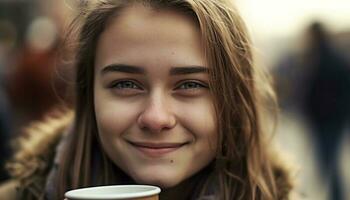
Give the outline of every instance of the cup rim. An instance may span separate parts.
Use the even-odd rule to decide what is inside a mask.
[[[65,193],[65,197],[69,199],[75,200],[81,199],[92,200],[99,199],[110,200],[127,199],[134,198],[147,197],[158,194],[162,191],[159,187],[150,185],[109,185],[107,186],[102,186],[90,187],[82,188],[71,190]],[[103,188],[105,189],[118,188],[128,188],[126,187],[139,188],[145,188],[150,190],[140,192],[136,192],[131,194],[129,193],[119,194],[118,197],[115,197],[115,194],[103,194],[95,195],[91,194],[84,196],[85,195],[80,192],[89,192]]]

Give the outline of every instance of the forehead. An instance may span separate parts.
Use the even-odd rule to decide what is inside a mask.
[[[154,28],[154,29],[159,31],[160,27],[167,29],[181,28],[185,30],[189,27],[198,27],[198,26],[194,17],[182,11],[177,10],[170,8],[153,8],[153,7],[138,3],[136,3],[128,6],[118,12],[114,17],[110,19],[109,24],[114,24],[118,26],[116,27],[121,27],[128,28],[128,30],[139,28],[142,29],[146,27],[150,28]]]
[[[110,19],[103,33],[100,35],[97,46],[97,51],[96,64],[109,57],[116,57],[117,55],[121,55],[125,57],[138,55],[138,56],[147,56],[147,53],[155,53],[154,49],[156,49],[158,55],[161,54],[171,54],[175,52],[186,55],[202,54],[202,46],[200,30],[195,20],[190,16],[178,11],[167,9],[160,9],[156,10],[140,4],[135,4],[124,9],[116,16]]]

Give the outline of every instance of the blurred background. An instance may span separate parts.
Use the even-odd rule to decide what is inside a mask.
[[[350,0],[235,0],[238,8],[247,24],[256,48],[258,64],[272,74],[280,105],[280,116],[276,134],[274,138],[277,147],[295,167],[296,190],[304,199],[337,200],[350,199],[350,65]],[[79,0],[0,0],[0,148],[0,181],[9,178],[3,169],[4,162],[10,155],[10,140],[20,134],[22,129],[34,120],[40,120],[47,111],[70,100],[67,90],[67,84],[70,76],[69,65],[61,60],[60,42],[64,39],[64,29],[70,21]]]
[[[236,0],[238,7],[250,30],[256,48],[258,63],[273,75],[274,86],[277,92],[280,106],[280,114],[276,134],[274,138],[277,146],[293,164],[296,170],[295,175],[298,193],[305,199],[332,200],[350,199],[350,64],[350,0]]]
[[[67,85],[69,85],[69,63],[64,62],[61,56],[63,52],[59,49],[64,36],[64,28],[69,22],[72,12],[72,7],[76,1],[73,1],[69,4],[62,0],[0,0],[0,135],[0,181],[8,178],[8,175],[3,171],[4,162],[11,154],[10,147],[11,139],[15,138],[21,134],[23,129],[29,125],[34,120],[39,120],[43,118],[44,114],[54,107],[64,104],[69,101],[67,90]]]

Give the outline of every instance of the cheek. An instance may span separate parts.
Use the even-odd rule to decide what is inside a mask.
[[[181,118],[181,122],[185,128],[189,129],[193,133],[195,138],[200,139],[208,140],[209,144],[216,146],[217,136],[217,121],[214,107],[212,102],[206,99],[190,105],[182,105],[181,114],[180,112]]]
[[[135,106],[121,103],[112,102],[104,101],[102,102],[96,101],[95,108],[96,118],[98,130],[101,137],[113,137],[121,135],[126,130],[135,122],[137,115],[137,110]]]

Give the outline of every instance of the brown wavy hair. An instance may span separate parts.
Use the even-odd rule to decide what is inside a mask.
[[[74,133],[71,135],[70,144],[66,146],[64,156],[60,163],[58,182],[58,195],[61,200],[64,192],[70,189],[101,184],[122,183],[122,173],[104,153],[98,139],[95,116],[93,94],[95,53],[98,38],[108,25],[107,20],[116,16],[122,9],[134,3],[141,3],[153,9],[171,9],[191,15],[196,21],[201,31],[207,61],[212,70],[210,72],[210,89],[214,98],[217,118],[219,141],[216,159],[212,162],[213,167],[199,188],[200,194],[208,194],[210,189],[209,180],[215,180],[215,196],[221,200],[244,199],[278,199],[276,180],[273,170],[273,165],[268,153],[261,122],[263,105],[269,100],[270,107],[274,108],[275,97],[267,82],[263,80],[258,68],[253,62],[253,55],[251,43],[243,21],[230,0],[96,0],[83,4],[79,15],[73,22],[72,27],[78,28],[78,38],[75,61],[76,69],[76,92]],[[93,173],[95,169],[99,170],[97,175]]]

